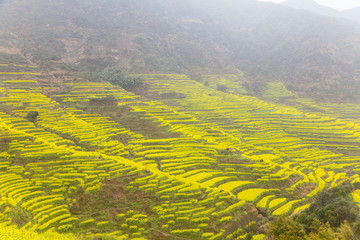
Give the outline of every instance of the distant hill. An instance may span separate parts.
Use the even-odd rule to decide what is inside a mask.
[[[360,23],[360,7],[341,11],[328,7],[318,4],[316,1],[312,0],[287,0],[283,2],[281,2],[281,6],[282,5],[296,9],[306,10],[323,16],[341,18],[346,19]]]
[[[285,0],[287,1],[281,2],[282,5],[297,9],[307,10],[325,16],[337,17],[341,17],[341,13],[337,10],[329,7],[323,6],[317,3],[316,1],[312,0]]]
[[[354,21],[356,21],[360,23],[360,7],[356,7],[358,8],[355,8],[347,10],[342,11],[342,16]]]
[[[1,32],[3,45],[15,46],[29,60],[48,70],[83,71],[91,71],[112,66],[117,66],[128,72],[162,72],[189,73],[206,68],[215,71],[230,67],[240,69],[246,73],[246,77],[255,90],[260,91],[261,85],[270,80],[281,80],[291,89],[300,94],[324,100],[338,100],[345,101],[358,99],[360,73],[358,68],[360,61],[360,50],[358,46],[360,39],[360,26],[338,19],[321,17],[312,13],[293,9],[273,3],[262,3],[251,0],[166,0],[140,0],[136,1],[120,0],[91,1],[87,0],[72,1],[68,0],[14,0],[3,3],[0,10]]]

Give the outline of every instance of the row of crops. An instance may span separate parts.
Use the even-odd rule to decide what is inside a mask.
[[[250,234],[254,234],[253,239],[261,239],[265,236],[256,231],[265,219],[248,202],[274,215],[291,214],[307,208],[316,194],[326,188],[333,187],[346,180],[360,182],[358,161],[360,125],[349,118],[339,118],[338,114],[306,112],[297,108],[264,102],[256,98],[240,94],[245,92],[237,82],[238,76],[231,76],[227,79],[216,76],[203,76],[203,84],[190,79],[183,75],[142,75],[149,89],[139,95],[133,94],[110,84],[81,81],[62,83],[64,89],[70,89],[52,96],[47,94],[54,87],[43,83],[35,77],[29,81],[29,75],[37,76],[32,67],[17,65],[15,70],[2,63],[0,86],[0,129],[2,145],[0,152],[1,221],[6,224],[37,231],[79,232],[94,235],[108,235],[124,238],[174,239],[180,237],[195,239],[244,239]],[[169,137],[155,138],[142,133],[153,129],[143,129],[139,132],[138,127],[106,113],[92,110],[95,103],[102,107],[115,104],[123,115],[137,116],[144,122],[150,122],[171,133]],[[93,211],[106,188],[111,188],[110,194],[102,197],[111,199],[113,193],[115,203],[107,201],[106,210]],[[224,85],[236,81],[230,87],[238,89],[233,93],[217,91],[215,83],[219,78]],[[26,115],[32,111],[37,111],[39,115],[34,123],[27,120]]]
[[[224,93],[210,90],[204,85],[188,79],[172,79],[170,75],[166,80],[160,79],[153,75],[147,75],[147,81],[151,86],[152,95],[164,96],[164,92],[177,92],[187,96],[179,99],[172,99],[176,106],[175,110],[182,115],[186,114],[197,120],[199,124],[191,123],[191,128],[198,124],[197,129],[201,139],[226,145],[230,149],[241,152],[241,155],[254,161],[257,163],[248,165],[251,169],[250,173],[259,172],[259,167],[263,175],[256,178],[256,185],[265,184],[277,186],[276,181],[281,181],[281,185],[288,194],[287,198],[282,198],[284,205],[272,212],[274,215],[289,212],[293,204],[298,205],[302,203],[306,206],[307,198],[310,198],[327,186],[334,186],[343,180],[349,178],[353,181],[359,181],[357,173],[358,163],[359,124],[351,120],[340,119],[335,116],[309,113],[289,107],[267,103],[252,97]],[[298,188],[306,184],[312,186],[304,198],[295,199]],[[238,173],[247,165],[232,163],[227,165]],[[158,111],[153,111],[158,120],[164,119]],[[182,133],[186,134],[185,127],[181,124]],[[167,122],[177,129],[174,125],[181,125]],[[190,129],[189,134],[197,132]],[[262,206],[266,205],[261,202]]]
[[[358,139],[357,133],[351,129],[358,127],[351,122],[322,117],[312,114],[307,114],[294,109],[269,105],[254,98],[234,96],[215,91],[208,93],[209,89],[194,81],[171,76],[167,79],[162,75],[160,80],[153,76],[148,77],[147,82],[151,84],[152,90],[160,96],[167,96],[166,93],[180,92],[187,96],[178,100],[171,98],[172,102],[180,103],[181,107],[170,107],[158,101],[153,101],[146,103],[143,99],[125,103],[132,105],[133,111],[146,112],[148,118],[170,127],[171,131],[181,132],[185,136],[205,141],[207,145],[212,145],[217,150],[231,149],[243,152],[242,156],[261,162],[255,169],[254,163],[247,166],[243,164],[217,164],[209,158],[207,163],[202,161],[191,162],[191,152],[179,151],[172,154],[170,150],[174,151],[172,146],[155,143],[154,150],[147,151],[142,156],[141,160],[147,160],[146,156],[161,162],[164,171],[168,171],[173,174],[185,174],[187,169],[196,169],[215,171],[214,177],[224,174],[218,171],[222,167],[228,166],[226,176],[234,174],[247,179],[254,172],[263,172],[264,168],[269,171],[278,171],[268,174],[264,174],[256,181],[265,182],[276,180],[283,181],[296,176],[304,178],[287,187],[287,192],[295,191],[296,187],[306,183],[318,186],[308,193],[306,197],[311,197],[324,188],[325,184],[335,180],[334,185],[345,177],[342,172],[338,173],[332,170],[357,166],[353,164],[358,158],[330,151],[334,148],[339,151],[357,150],[356,143]],[[252,181],[235,181],[234,186],[248,185]],[[246,167],[251,169],[247,174],[238,169]],[[305,137],[314,135],[314,128],[316,132],[315,140]],[[307,199],[295,199],[291,203],[297,203]],[[237,107],[236,103],[242,103],[246,102],[246,106]],[[178,161],[181,156],[185,156],[187,161]],[[252,154],[256,152],[271,152],[266,154]],[[294,161],[281,164],[285,160],[293,159]],[[218,101],[229,106],[219,106]],[[243,150],[252,153],[249,157]],[[167,159],[176,156],[176,161]],[[201,177],[194,177],[201,182]],[[314,142],[317,138],[323,141]],[[340,142],[341,144],[335,144],[331,142]],[[289,203],[284,209],[289,209]],[[322,165],[318,170],[317,165]],[[207,95],[201,95],[203,91]],[[229,122],[235,122],[232,126]],[[356,179],[357,175],[351,176]],[[224,102],[225,98],[229,103]],[[148,160],[149,164],[154,163]],[[326,175],[325,180],[321,179]],[[242,133],[239,129],[243,129]],[[169,141],[165,141],[167,145]]]
[[[1,102],[3,111],[0,115],[0,123],[1,136],[4,143],[1,154],[1,220],[8,225],[17,225],[22,228],[36,231],[83,232],[95,235],[107,234],[124,238],[143,238],[151,235],[152,228],[170,236],[181,236],[199,239],[244,239],[251,230],[258,219],[255,214],[252,219],[244,207],[245,201],[239,200],[233,190],[238,187],[252,183],[249,181],[239,181],[236,175],[228,178],[234,180],[230,182],[222,176],[223,170],[214,171],[220,149],[217,143],[210,143],[188,136],[169,139],[147,139],[143,136],[106,117],[65,106],[66,102],[85,102],[98,97],[114,96],[119,103],[132,105],[153,104],[120,89],[106,84],[78,83],[71,84],[74,90],[68,95],[57,95],[58,102],[42,94],[44,89],[36,80],[1,80]],[[141,192],[153,197],[149,212],[124,206],[108,217],[73,211],[75,207],[81,204],[78,192],[83,190],[85,194],[94,194],[102,188],[104,180],[118,178],[127,181],[126,190],[129,195]],[[35,123],[29,122],[25,116],[32,111],[38,111],[39,117]],[[194,175],[200,173],[200,167],[206,167],[209,173],[204,177]],[[243,219],[242,229],[234,219]],[[126,143],[122,141],[125,135]]]

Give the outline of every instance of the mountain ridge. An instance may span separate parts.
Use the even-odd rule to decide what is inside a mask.
[[[280,3],[282,5],[293,8],[311,11],[321,15],[333,17],[340,17],[340,11],[330,7],[324,6],[320,4],[313,0],[287,0]]]
[[[350,20],[355,22],[360,23],[360,7],[356,7],[349,9],[342,10],[338,10],[333,8],[322,5],[313,0],[307,0],[303,1],[299,0],[287,0],[285,1],[280,3],[280,4],[291,8],[309,11],[323,16],[339,18]]]

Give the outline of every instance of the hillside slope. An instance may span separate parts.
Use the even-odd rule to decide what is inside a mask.
[[[227,67],[234,67],[245,71],[250,82],[255,85],[270,80],[280,80],[297,93],[329,101],[339,100],[343,101],[358,100],[359,78],[358,66],[360,59],[358,44],[360,36],[359,26],[339,19],[326,18],[274,4],[245,0],[238,1],[230,0],[165,1],[157,0],[128,1],[124,0],[89,1],[43,0],[33,1],[18,0],[4,1],[0,10],[2,40],[3,44],[18,48],[25,57],[41,67],[61,68],[70,71],[94,70],[116,65],[129,72],[159,72],[190,73],[202,68],[210,68],[214,72]]]
[[[284,97],[293,107],[268,102],[247,95],[242,86],[241,75],[203,75],[200,82],[179,74],[142,74],[146,86],[135,94],[106,82],[92,82],[82,79],[53,83],[38,67],[22,62],[19,57],[12,56],[12,63],[0,63],[0,214],[0,222],[34,231],[44,232],[50,230],[80,234],[84,237],[92,237],[116,239],[237,239],[249,239],[254,235],[263,240],[267,232],[263,226],[269,217],[296,213],[309,207],[319,192],[346,182],[359,183],[360,140],[359,105],[332,104],[318,105],[306,99],[298,98],[289,92],[280,96],[277,92],[285,87],[280,83],[271,83],[265,95],[271,101]],[[227,86],[227,92],[216,90],[218,81]],[[360,201],[359,191],[354,191],[354,201]]]

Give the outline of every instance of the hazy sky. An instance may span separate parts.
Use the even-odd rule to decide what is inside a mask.
[[[317,2],[322,5],[338,9],[339,10],[349,9],[352,8],[356,7],[360,7],[360,0],[314,0]],[[282,2],[285,0],[259,0],[257,1],[270,2],[275,2],[280,3],[278,2]]]

